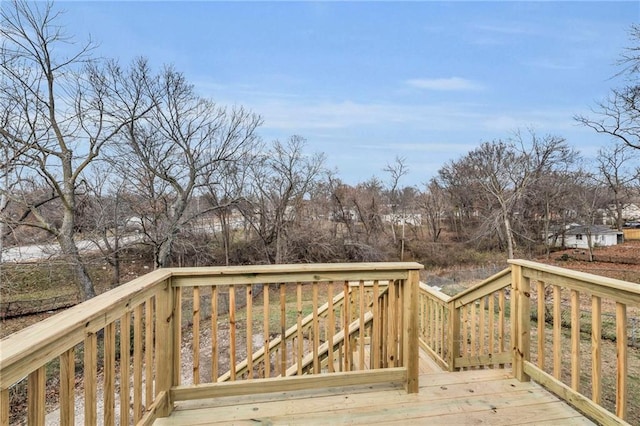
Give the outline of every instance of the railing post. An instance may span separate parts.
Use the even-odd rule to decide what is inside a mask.
[[[455,365],[455,361],[460,355],[460,342],[461,338],[460,331],[460,314],[459,309],[456,308],[454,300],[447,303],[447,307],[449,316],[448,321],[448,332],[449,336],[448,345],[448,360],[449,371],[452,372],[456,370]]]
[[[404,281],[403,298],[404,317],[403,338],[403,365],[407,370],[407,381],[405,387],[408,393],[418,393],[419,389],[419,344],[418,321],[418,304],[419,272],[411,269],[408,273],[408,279]]]
[[[170,390],[173,385],[174,345],[174,312],[173,290],[171,284],[171,278],[166,280],[163,289],[157,293],[156,298],[156,372],[155,397],[157,398],[164,391],[167,401],[157,413],[158,417],[168,417],[173,408],[170,398]]]
[[[529,381],[529,377],[524,371],[524,361],[530,361],[530,279],[522,275],[522,267],[518,265],[511,265],[512,277],[512,322],[512,331],[511,335],[513,351],[513,373],[515,378],[520,381]]]

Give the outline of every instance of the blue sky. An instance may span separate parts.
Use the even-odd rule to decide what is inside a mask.
[[[84,40],[89,34],[100,43],[98,54],[127,62],[138,55],[147,56],[156,67],[168,62],[184,72],[200,93],[224,105],[243,105],[265,118],[260,133],[265,140],[282,139],[298,133],[308,140],[308,152],[325,152],[329,168],[335,168],[345,182],[355,184],[376,175],[386,180],[382,169],[397,156],[405,157],[410,170],[404,185],[425,183],[446,162],[460,157],[484,141],[509,138],[515,130],[532,128],[538,133],[562,136],[589,157],[611,140],[575,124],[574,114],[588,114],[591,107],[622,80],[612,77],[620,69],[614,64],[625,46],[629,46],[628,29],[633,22],[640,22],[640,2],[296,2],[113,2],[60,2],[68,32]]]

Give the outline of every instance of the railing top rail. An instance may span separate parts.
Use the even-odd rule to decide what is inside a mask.
[[[428,285],[420,281],[419,285],[421,290],[424,291],[432,296],[437,299],[445,303],[450,302],[448,301],[452,298],[450,296],[440,291],[435,288]]]
[[[509,284],[507,281],[511,273],[511,268],[508,267],[477,284],[453,296],[449,301],[465,303],[468,300],[478,298],[488,294],[482,290],[486,287],[489,294],[496,290],[495,288],[487,288],[489,284],[495,283],[502,279],[505,279],[504,286]]]
[[[135,279],[117,288],[102,294],[3,338],[0,342],[0,388],[4,389],[34,369],[44,364],[82,341],[88,333],[94,333],[152,295],[160,284],[171,276],[171,271],[160,269]],[[7,371],[8,366],[12,367],[10,375]]]
[[[523,274],[529,278],[538,279],[547,282],[553,282],[553,277],[558,277],[562,280],[558,284],[597,295],[628,303],[640,305],[640,285],[629,282],[582,272],[520,259],[514,259],[507,261],[513,265],[517,265],[523,268]]]
[[[291,264],[215,267],[176,268],[172,270],[172,286],[188,286],[240,284],[264,284],[269,283],[339,281],[406,279],[410,271],[423,269],[422,265],[412,262],[382,262],[378,263],[334,263],[312,264]]]
[[[370,262],[368,263],[328,263],[294,264],[258,265],[228,266],[222,267],[197,267],[175,268],[168,268],[174,277],[183,276],[249,275],[254,274],[292,274],[304,272],[345,272],[378,271],[419,270],[423,269],[423,265],[415,262]]]

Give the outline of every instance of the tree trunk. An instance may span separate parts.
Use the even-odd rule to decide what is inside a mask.
[[[503,217],[505,229],[505,236],[507,241],[508,259],[514,259],[514,250],[513,233],[510,222],[509,218],[506,212],[503,212]]]
[[[87,300],[96,296],[95,290],[91,279],[88,273],[87,269],[80,256],[79,251],[71,234],[65,231],[66,225],[64,220],[58,239],[64,257],[70,262],[77,280],[78,289],[83,300]]]

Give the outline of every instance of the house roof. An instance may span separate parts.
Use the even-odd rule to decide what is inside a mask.
[[[615,235],[622,234],[622,232],[612,229],[606,226],[600,225],[581,225],[572,227],[566,231],[566,235],[590,234],[593,235]]]

